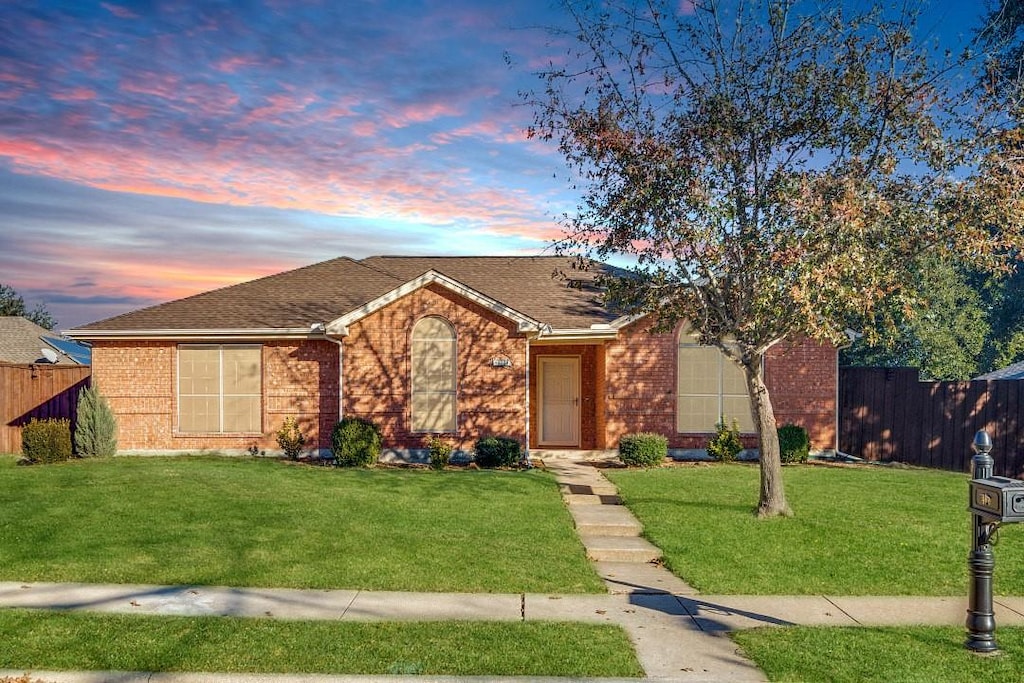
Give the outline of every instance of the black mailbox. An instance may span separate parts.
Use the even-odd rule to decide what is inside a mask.
[[[970,483],[970,510],[984,518],[988,522],[1010,523],[1024,522],[1024,481],[996,476],[992,476],[984,479],[973,479]]]

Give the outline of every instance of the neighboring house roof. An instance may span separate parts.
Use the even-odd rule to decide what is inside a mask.
[[[21,316],[0,316],[0,361],[23,364],[52,363],[44,354],[43,349],[50,351],[55,359],[55,364],[70,365],[89,364],[88,348],[75,342],[69,342],[54,337],[54,333]],[[69,349],[67,344],[73,344],[77,348]]]
[[[1024,379],[1024,360],[1000,369],[973,378],[977,380],[1019,380]]]
[[[236,333],[250,332],[292,334],[309,333],[311,324],[336,322],[339,329],[409,291],[434,282],[469,297],[518,323],[521,329],[556,330],[586,330],[603,328],[619,318],[602,306],[595,280],[599,274],[613,269],[600,263],[587,270],[574,269],[571,259],[563,257],[414,257],[377,256],[358,261],[343,257],[143,309],[85,325],[70,331],[69,335],[83,338],[145,332],[196,332],[207,330]]]

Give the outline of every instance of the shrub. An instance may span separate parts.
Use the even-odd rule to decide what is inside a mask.
[[[515,467],[519,465],[521,460],[521,444],[516,440],[511,438],[490,436],[478,440],[475,445],[475,461],[478,466],[486,468],[509,467]]]
[[[724,415],[716,425],[716,433],[707,443],[707,453],[716,460],[723,462],[732,462],[743,449],[738,426],[738,422],[734,419],[731,426],[727,426]]]
[[[286,417],[282,425],[276,433],[276,439],[279,446],[284,452],[285,456],[290,460],[297,460],[306,442],[306,438],[302,433],[295,419],[291,417]]]
[[[75,453],[80,457],[113,456],[117,449],[117,426],[115,418],[106,400],[95,387],[85,387],[79,393],[77,405],[77,415],[74,433]]]
[[[663,462],[667,455],[667,438],[659,434],[642,432],[623,436],[619,443],[619,458],[626,466],[652,467]]]
[[[810,449],[810,442],[807,430],[800,426],[793,424],[786,424],[778,428],[778,434],[781,459],[782,463],[802,463],[807,461]]]
[[[382,439],[379,428],[371,421],[358,417],[346,417],[336,424],[332,433],[332,453],[339,465],[348,467],[361,466],[368,466],[376,462],[380,455]]]
[[[453,446],[438,437],[435,436],[430,438],[427,445],[429,452],[431,468],[435,470],[442,470],[447,465],[453,450]]]
[[[72,456],[70,422],[66,419],[53,419],[39,420],[33,419],[22,429],[22,453],[31,462],[49,463],[69,460]]]

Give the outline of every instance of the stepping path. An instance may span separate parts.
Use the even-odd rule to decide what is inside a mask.
[[[553,452],[539,454],[546,469],[555,475],[588,556],[612,595],[604,599],[615,606],[615,621],[627,630],[649,679],[670,681],[764,681],[764,675],[754,664],[740,655],[735,646],[724,634],[725,629],[712,622],[695,618],[692,600],[686,598],[697,594],[694,589],[666,569],[660,562],[661,550],[642,537],[642,526],[619,499],[617,490],[594,464],[605,465],[614,461],[607,455]],[[589,463],[584,457],[594,458]]]

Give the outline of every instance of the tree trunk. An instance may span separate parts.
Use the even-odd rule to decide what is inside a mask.
[[[783,485],[780,448],[775,417],[768,390],[764,380],[764,354],[758,354],[744,366],[753,419],[758,429],[760,462],[760,495],[756,513],[759,518],[767,518],[781,516],[792,516],[792,511],[787,502]]]

